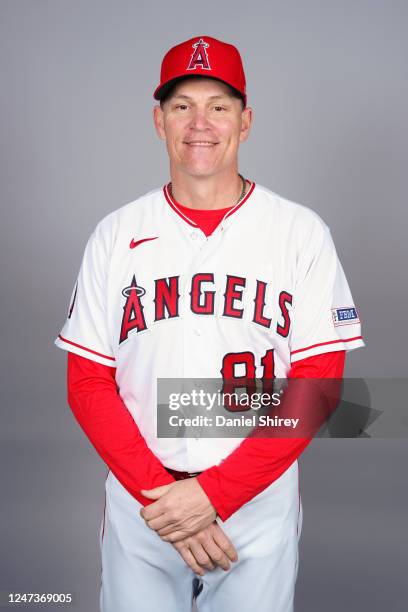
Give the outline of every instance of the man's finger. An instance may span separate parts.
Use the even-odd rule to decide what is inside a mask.
[[[178,542],[185,539],[187,537],[193,534],[189,533],[191,532],[175,531],[168,535],[162,536],[160,536],[162,540],[167,542],[174,543]]]
[[[206,544],[205,549],[213,562],[216,565],[220,567],[225,571],[229,570],[231,566],[231,563],[228,558],[226,554],[213,542]]]
[[[191,551],[186,547],[182,546],[178,547],[176,546],[175,548],[188,566],[198,575],[202,576],[205,574],[204,570],[197,562]]]
[[[214,523],[214,528],[212,534],[215,542],[225,553],[232,562],[236,562],[238,559],[238,555],[236,549],[232,543],[222,530],[217,523]]]
[[[206,551],[203,547],[197,540],[194,540],[189,543],[189,548],[193,555],[196,560],[200,566],[205,568],[208,570],[213,570],[215,566]]]
[[[167,514],[165,513],[154,519],[147,520],[148,526],[152,529],[158,532],[160,536],[169,534],[179,529],[179,525],[177,523],[171,522]]]
[[[151,520],[157,518],[162,515],[163,515],[165,511],[163,507],[163,503],[160,499],[152,504],[141,508],[140,514],[145,521]]]
[[[163,495],[168,492],[172,485],[170,483],[169,485],[165,485],[148,490],[140,490],[140,492],[143,496],[148,498],[149,499],[158,499]]]
[[[221,548],[216,544],[214,540],[210,538],[205,544],[203,544],[205,550],[213,562],[214,563],[221,568],[226,571],[230,568],[230,562],[227,556]]]

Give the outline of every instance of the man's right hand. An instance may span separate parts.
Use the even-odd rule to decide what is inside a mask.
[[[217,565],[226,571],[230,568],[230,562],[234,562],[238,560],[238,556],[235,547],[215,520],[212,524],[197,533],[182,540],[171,544],[179,553],[188,566],[199,576],[203,576],[206,570],[213,570]]]

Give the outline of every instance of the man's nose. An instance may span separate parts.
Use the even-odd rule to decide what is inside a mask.
[[[194,129],[203,130],[209,127],[210,123],[208,115],[205,109],[195,109],[193,113],[191,118],[190,127]]]

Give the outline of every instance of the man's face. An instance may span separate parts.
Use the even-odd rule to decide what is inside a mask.
[[[154,120],[156,129],[159,135],[166,143],[172,169],[192,176],[211,176],[226,170],[237,170],[238,145],[247,139],[252,117],[251,108],[242,109],[241,100],[231,96],[229,87],[220,81],[200,77],[183,80],[174,87],[171,95],[164,103],[162,109],[159,105],[154,108]]]

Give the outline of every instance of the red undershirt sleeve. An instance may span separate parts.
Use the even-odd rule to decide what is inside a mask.
[[[69,352],[67,373],[68,391],[68,402],[77,421],[103,460],[115,476],[132,496],[144,506],[153,502],[140,494],[141,489],[149,489],[174,482],[174,478],[169,474],[147,445],[134,420],[119,395],[115,379],[115,368],[104,365]]]
[[[131,495],[145,506],[152,502],[140,494],[140,489],[148,489],[175,481],[148,447],[135,422],[118,394],[115,378],[115,368],[103,365],[72,353],[68,353],[68,402],[77,421],[105,463]],[[298,457],[313,438],[274,439],[248,438],[219,465],[210,468],[198,476],[198,480],[223,521],[277,479]],[[342,378],[345,356],[344,350],[306,358],[294,363],[288,377],[299,378]]]
[[[224,521],[283,474],[305,449],[313,438],[309,437],[295,438],[253,438],[247,438],[224,460],[218,465],[210,468],[200,474],[197,479],[216,510],[219,517]],[[313,356],[293,363],[288,378],[318,378],[341,379],[343,375],[345,360],[345,351],[339,351]]]

